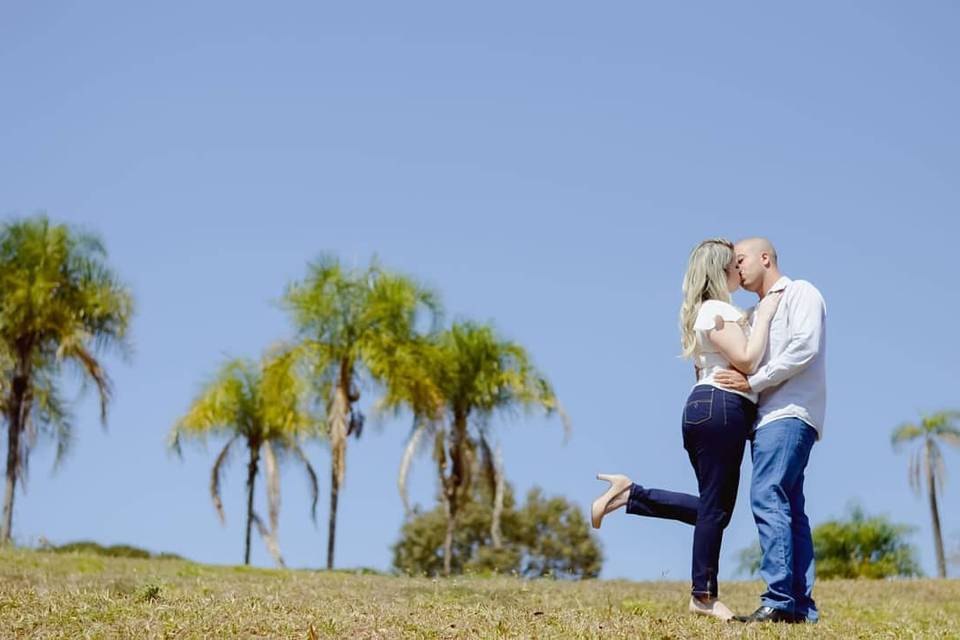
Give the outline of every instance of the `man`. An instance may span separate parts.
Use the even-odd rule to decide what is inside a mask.
[[[801,280],[794,281],[780,274],[776,250],[767,239],[753,238],[737,242],[735,250],[742,286],[762,298],[772,292],[783,291],[783,297],[771,324],[766,354],[755,374],[747,377],[732,369],[716,374],[716,383],[734,390],[759,392],[757,424],[750,437],[753,467],[751,502],[762,550],[760,573],[767,585],[760,607],[752,615],[736,617],[742,622],[818,622],[819,614],[812,596],[815,572],[813,543],[809,522],[804,510],[804,473],[813,444],[822,437],[826,399],[825,376],[825,304],[819,291],[811,284]]]

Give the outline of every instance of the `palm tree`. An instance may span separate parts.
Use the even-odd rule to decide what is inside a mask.
[[[938,572],[939,577],[946,578],[946,565],[937,496],[938,486],[942,494],[945,477],[944,462],[939,443],[943,442],[954,447],[960,447],[960,411],[943,411],[929,416],[923,416],[919,424],[907,423],[899,426],[893,432],[891,440],[893,446],[896,450],[908,443],[918,442],[909,459],[908,474],[910,484],[913,490],[919,495],[922,486],[921,473],[925,478],[927,487],[932,520]]]
[[[99,237],[51,222],[43,215],[6,223],[0,230],[0,399],[8,430],[6,481],[0,544],[11,541],[15,490],[18,478],[25,479],[29,451],[39,433],[53,437],[57,443],[57,464],[68,451],[72,433],[71,419],[59,391],[64,372],[79,373],[84,382],[92,382],[99,394],[101,423],[105,426],[111,390],[109,378],[98,357],[111,349],[127,353],[127,332],[133,308],[132,295],[106,264],[106,251]]]
[[[318,491],[317,476],[300,445],[303,438],[315,436],[322,422],[312,413],[308,381],[297,371],[296,362],[289,351],[271,354],[258,364],[242,359],[234,359],[227,362],[194,400],[188,411],[174,426],[170,435],[170,446],[179,454],[182,438],[205,440],[209,436],[226,437],[226,442],[216,458],[211,473],[210,494],[221,523],[226,522],[220,495],[221,475],[232,449],[239,443],[247,448],[247,514],[244,549],[244,564],[249,564],[252,525],[256,525],[277,565],[284,566],[277,539],[280,499],[278,459],[282,454],[289,454],[298,459],[306,468],[312,496],[311,517],[315,520]],[[260,468],[262,454],[266,474],[269,528],[254,511],[253,504],[255,481]]]
[[[491,327],[467,322],[457,323],[431,341],[421,341],[418,346],[418,356],[408,361],[407,376],[395,376],[395,383],[381,403],[385,409],[410,408],[414,415],[414,426],[402,459],[398,483],[405,506],[410,514],[405,486],[407,474],[415,451],[426,438],[431,438],[440,487],[440,498],[446,514],[447,526],[444,543],[444,573],[449,576],[452,560],[452,542],[461,508],[470,498],[473,479],[482,473],[490,484],[494,511],[490,535],[496,547],[500,542],[499,513],[502,509],[504,483],[500,448],[492,450],[489,443],[490,419],[496,414],[514,411],[519,408],[541,408],[548,414],[559,412],[567,431],[569,424],[548,381],[534,368],[526,351],[520,345],[498,338]]]
[[[283,302],[291,314],[299,336],[298,355],[311,364],[321,397],[325,399],[332,461],[327,556],[327,568],[333,568],[337,517],[338,497],[345,478],[347,437],[351,435],[360,436],[365,418],[357,407],[362,382],[386,383],[395,373],[408,345],[414,339],[421,317],[425,313],[435,324],[439,314],[439,304],[434,293],[407,277],[386,271],[375,262],[364,269],[345,269],[335,257],[323,256],[309,266],[306,279],[289,285]]]

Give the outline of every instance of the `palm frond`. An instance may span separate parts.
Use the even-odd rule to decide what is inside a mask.
[[[216,459],[211,472],[210,491],[214,506],[221,524],[225,524],[225,515],[220,494],[221,473],[227,461],[231,445],[237,440],[239,436],[235,435],[228,440]]]
[[[260,378],[258,414],[265,428],[264,437],[268,439],[277,438],[283,440],[320,435],[322,421],[318,414],[317,408],[319,404],[312,394],[311,384],[304,370],[305,366],[298,348],[280,344],[271,349],[261,363],[262,374]]]
[[[960,433],[944,432],[940,432],[937,437],[942,441],[952,447],[956,448],[960,448]]]
[[[960,419],[960,412],[949,410],[943,410],[928,415],[924,415],[922,422],[926,429],[930,431],[936,432],[941,428],[945,426],[951,426],[956,420]]]
[[[249,435],[255,424],[257,397],[256,389],[258,377],[252,362],[242,359],[234,359],[226,362],[212,380],[208,382],[191,404],[186,414],[179,419],[172,430],[171,439],[177,445],[182,437],[204,439],[209,435],[224,433],[231,435],[238,433]]]
[[[960,448],[960,411],[954,411],[950,410],[937,413],[933,417],[934,421],[932,430],[935,437],[953,447]]]
[[[910,455],[908,466],[908,478],[909,484],[915,495],[919,496],[922,488],[921,477],[924,456],[921,449],[918,449]]]
[[[53,465],[53,471],[57,471],[65,459],[73,443],[73,425],[71,416],[57,384],[56,371],[55,367],[48,366],[36,371],[32,391],[32,409],[29,416],[32,430],[34,422],[41,431],[53,438],[56,443],[56,450]]]
[[[100,403],[100,414],[101,424],[105,426],[107,417],[108,405],[111,393],[111,384],[108,376],[98,360],[83,346],[82,337],[71,335],[61,341],[57,355],[58,359],[76,361],[89,379],[93,382],[98,392]]]
[[[303,463],[308,476],[309,485],[311,493],[311,518],[316,524],[316,510],[319,494],[319,489],[318,478],[315,470],[301,447],[297,443],[293,443],[289,446],[293,452]]]
[[[406,517],[413,516],[413,511],[410,504],[407,489],[407,480],[409,471],[414,456],[419,447],[422,440],[427,431],[426,423],[416,422],[405,445],[398,474],[397,484]]]
[[[282,557],[275,529],[273,532],[267,527],[266,527],[261,518],[254,512],[251,512],[251,518],[266,545],[269,552],[278,566],[282,568],[286,566]]]
[[[563,429],[563,444],[567,444],[572,436],[573,427],[572,420],[563,406],[558,401],[555,410],[560,419]]]
[[[896,450],[904,444],[912,441],[924,435],[925,431],[921,426],[911,423],[906,423],[899,426],[892,432],[891,439],[891,444]]]

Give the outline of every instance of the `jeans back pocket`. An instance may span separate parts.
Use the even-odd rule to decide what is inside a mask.
[[[686,406],[684,410],[684,424],[689,425],[697,425],[705,423],[711,419],[714,394],[714,388],[706,388],[702,389],[695,389],[688,398]]]

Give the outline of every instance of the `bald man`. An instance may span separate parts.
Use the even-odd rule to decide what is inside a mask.
[[[715,381],[722,386],[743,392],[752,391],[759,393],[757,424],[750,436],[753,471],[751,486],[751,503],[763,553],[760,572],[767,585],[759,607],[752,615],[736,618],[742,622],[818,622],[819,616],[812,594],[815,573],[813,545],[809,522],[804,509],[804,474],[813,444],[822,437],[826,398],[825,373],[825,304],[819,291],[810,283],[800,280],[794,281],[780,273],[777,252],[769,241],[763,238],[749,238],[735,244],[735,253],[742,286],[762,298],[770,293],[782,291],[783,297],[771,323],[766,354],[756,372],[747,377],[732,369],[716,374]]]

